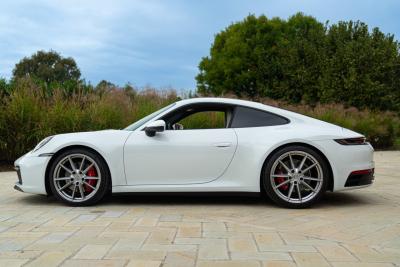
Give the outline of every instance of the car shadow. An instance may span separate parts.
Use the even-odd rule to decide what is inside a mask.
[[[211,206],[219,206],[223,205],[232,206],[263,206],[271,208],[280,208],[276,205],[268,198],[259,194],[221,193],[162,193],[130,193],[128,194],[115,194],[108,196],[102,201],[95,206],[98,207],[103,207],[119,205],[121,206],[146,205],[152,206],[156,205],[163,206],[202,206],[206,205]],[[313,209],[320,209],[330,207],[346,207],[370,205],[374,203],[373,199],[377,196],[373,193],[368,194],[356,194],[349,192],[336,192],[334,193],[328,192],[321,201],[312,206]],[[62,205],[54,196],[30,195],[21,195],[16,201],[23,204],[37,206],[55,206]]]

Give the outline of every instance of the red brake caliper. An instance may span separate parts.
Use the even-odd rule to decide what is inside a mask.
[[[93,167],[91,167],[87,172],[87,176],[86,180],[88,184],[94,187],[96,183],[96,180],[94,179],[90,179],[90,177],[96,177],[97,173],[96,174],[96,169]],[[84,186],[85,190],[85,192],[87,192],[89,193],[93,191],[93,189],[89,186],[85,184]]]
[[[276,177],[275,180],[276,185],[278,185],[284,182],[285,182],[285,178],[283,177]],[[284,190],[287,190],[288,188],[288,184],[285,184],[278,188],[278,189],[280,188]],[[278,175],[280,174],[284,174],[280,171],[278,174]]]

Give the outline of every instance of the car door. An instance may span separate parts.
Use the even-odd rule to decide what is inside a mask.
[[[171,130],[169,130],[159,133],[152,137],[147,136],[144,131],[136,131],[131,134],[126,142],[124,150],[124,157],[125,171],[128,185],[168,185],[206,183],[215,180],[222,175],[229,165],[234,155],[237,144],[237,138],[233,129],[227,128],[220,129]]]

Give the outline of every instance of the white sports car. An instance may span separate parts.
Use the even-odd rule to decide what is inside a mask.
[[[177,102],[157,111],[121,130],[109,130],[63,134],[47,137],[28,153],[14,162],[19,177],[14,189],[30,193],[52,195],[65,203],[76,206],[94,204],[103,198],[107,193],[142,192],[265,192],[276,204],[296,208],[307,207],[320,199],[326,190],[335,191],[365,187],[373,183],[374,175],[373,148],[361,134],[296,113],[250,101],[220,98],[195,98]],[[200,115],[204,122],[201,126],[195,123],[193,118]],[[221,122],[210,124],[206,120],[218,121],[219,117]],[[191,129],[183,128],[191,122]]]

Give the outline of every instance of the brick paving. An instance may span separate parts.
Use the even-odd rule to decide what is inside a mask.
[[[23,194],[12,189],[16,176],[13,172],[0,172],[0,266],[89,266],[115,266],[146,267],[171,266],[228,267],[243,266],[250,267],[277,266],[400,266],[400,158],[400,152],[376,152],[375,156],[376,166],[376,183],[367,189],[337,193],[328,193],[324,200],[312,209],[294,210],[280,208],[260,198],[237,196],[202,197],[174,196],[134,196],[114,196],[94,207],[73,208],[65,206],[50,197]]]

